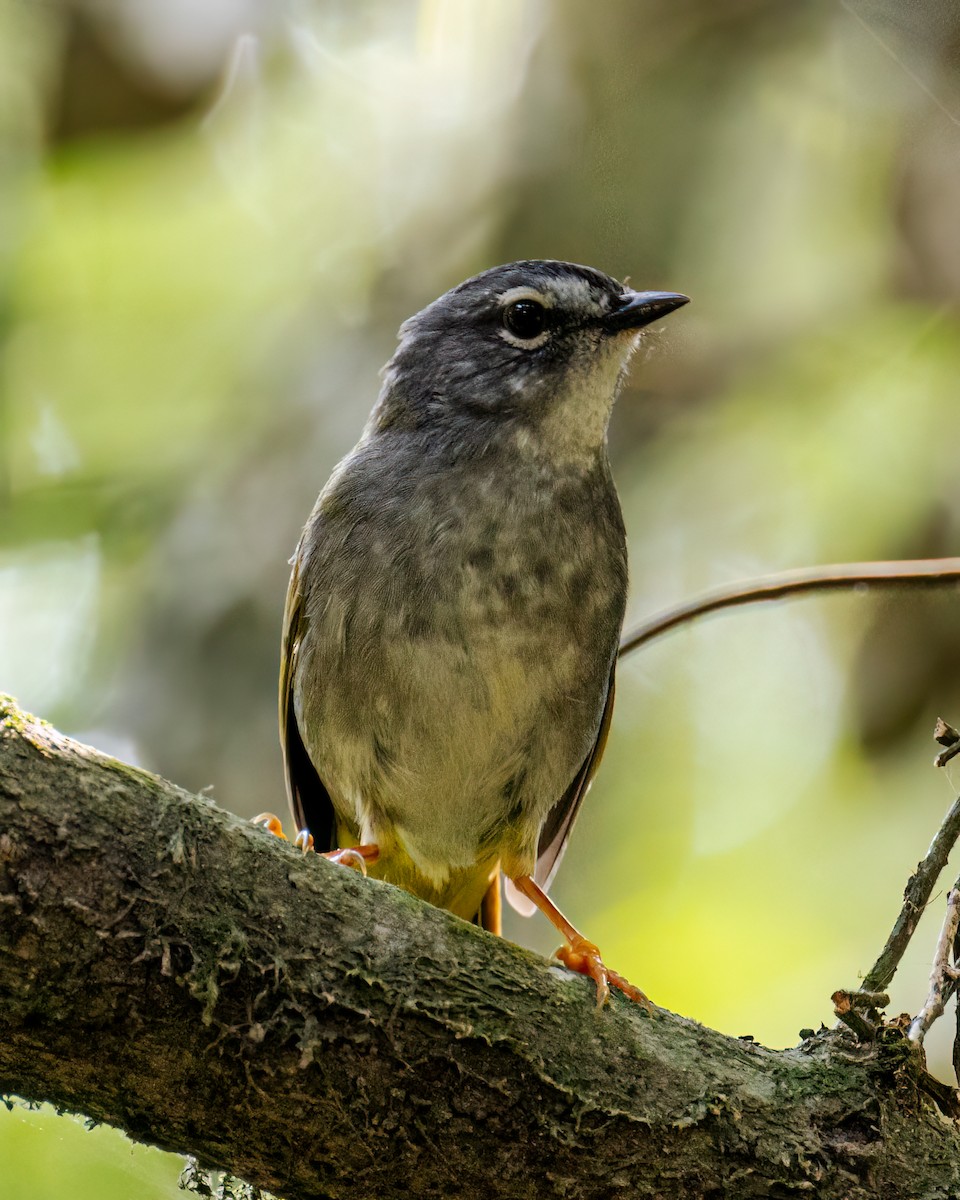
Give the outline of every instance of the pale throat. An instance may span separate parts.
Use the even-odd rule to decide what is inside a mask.
[[[595,462],[597,454],[605,444],[610,416],[630,359],[639,341],[639,335],[631,332],[629,336],[612,337],[583,369],[572,367],[565,378],[563,392],[555,400],[549,412],[534,430],[519,431],[516,437],[518,448],[525,453],[548,459],[554,464],[570,469],[588,471]]]

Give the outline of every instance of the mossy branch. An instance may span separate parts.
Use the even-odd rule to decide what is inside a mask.
[[[395,890],[295,850],[204,800],[70,740],[7,704],[0,706],[0,1090],[64,1107],[120,1127],[136,1138],[186,1154],[294,1200],[328,1197],[647,1197],[797,1194],[853,1198],[956,1193],[960,1188],[960,1135],[925,1098],[921,1051],[892,1029],[865,1048],[838,1034],[809,1040],[796,1050],[773,1052],[664,1012],[652,1019],[620,997],[598,1012],[590,983]]]

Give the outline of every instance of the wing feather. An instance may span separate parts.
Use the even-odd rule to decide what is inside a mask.
[[[548,889],[560,865],[572,827],[604,752],[612,718],[615,690],[615,663],[611,669],[605,703],[595,742],[563,796],[549,812],[540,836],[534,879],[544,890]],[[507,898],[516,911],[527,917],[536,911],[532,903],[512,886],[508,880],[505,887]]]
[[[313,835],[317,851],[336,849],[336,824],[334,808],[328,792],[310,758],[298,725],[294,701],[294,687],[299,649],[307,622],[300,583],[301,554],[298,546],[288,588],[284,613],[279,694],[279,712],[280,736],[288,798],[297,830],[306,829]]]

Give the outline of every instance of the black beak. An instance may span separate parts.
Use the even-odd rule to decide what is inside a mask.
[[[607,332],[616,332],[632,329],[639,329],[670,313],[689,302],[689,297],[681,294],[655,291],[636,292],[626,288],[617,307],[610,312],[603,320],[603,326]]]

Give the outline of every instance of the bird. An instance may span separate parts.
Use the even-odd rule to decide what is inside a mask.
[[[613,709],[615,665],[627,594],[627,552],[623,517],[607,454],[607,421],[644,328],[688,302],[682,293],[636,290],[597,269],[557,260],[526,260],[493,267],[455,286],[401,325],[396,351],[381,372],[382,387],[357,444],[335,467],[308,518],[293,558],[283,622],[279,710],[286,785],[299,843],[500,934],[500,876],[512,905],[528,915],[538,908],[564,936],[559,960],[594,980],[598,1006],[607,1002],[611,986],[648,1007],[645,993],[605,965],[598,949],[558,909],[547,893],[605,746]],[[283,837],[282,822],[267,812],[256,819]]]

